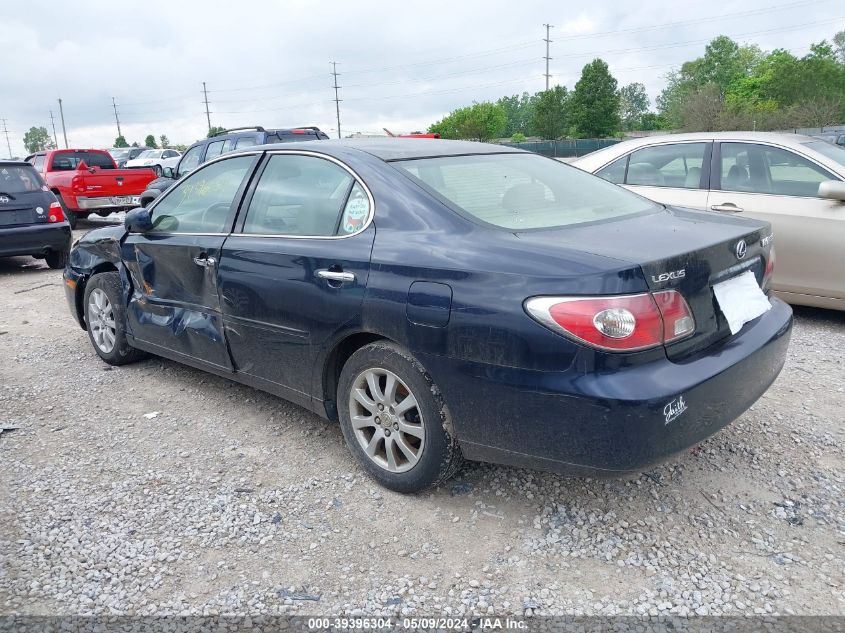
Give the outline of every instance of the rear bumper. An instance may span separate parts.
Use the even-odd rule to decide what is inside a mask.
[[[568,474],[611,475],[638,471],[696,444],[723,428],[747,410],[775,380],[785,361],[792,324],[792,311],[786,304],[774,298],[771,310],[743,328],[739,333],[680,363],[665,358],[644,364],[605,371],[586,372],[575,367],[563,372],[541,372],[455,361],[439,357],[421,355],[421,359],[444,394],[464,454],[468,459],[564,472]]]
[[[115,196],[91,197],[77,196],[76,199],[77,208],[82,211],[89,210],[95,210],[112,209],[116,210],[128,208],[133,208],[139,204],[140,195],[134,195],[132,196]],[[118,198],[125,198],[129,201],[122,201]]]
[[[37,256],[43,256],[49,251],[61,252],[70,250],[71,242],[71,230],[68,222],[39,224],[16,227],[6,227],[0,228],[0,256],[30,255]]]

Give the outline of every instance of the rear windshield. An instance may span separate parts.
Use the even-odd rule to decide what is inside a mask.
[[[111,157],[108,153],[92,152],[78,151],[80,152],[57,152],[53,155],[52,162],[52,171],[67,171],[76,170],[80,162],[84,160],[88,167],[99,167],[105,169],[113,169],[115,165]]]
[[[544,157],[532,154],[488,154],[484,155],[455,156],[399,161],[393,163],[458,209],[485,223],[512,230],[523,230],[566,226],[606,220],[661,210],[656,204],[593,175]]]
[[[816,141],[805,143],[806,147],[810,148],[822,154],[836,162],[840,168],[845,168],[845,148],[823,141]]]
[[[118,149],[116,150],[109,150],[109,152],[115,161],[126,159],[130,154],[130,149]]]
[[[157,150],[145,150],[140,153],[136,158],[140,159],[143,158],[158,158],[161,152]]]
[[[23,166],[7,166],[0,166],[0,193],[5,194],[16,194],[37,191],[41,190],[42,184],[41,179],[32,166],[27,165]]]

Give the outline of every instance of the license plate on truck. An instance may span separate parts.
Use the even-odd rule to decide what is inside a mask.
[[[759,286],[753,272],[748,271],[722,282],[712,285],[719,307],[727,320],[732,334],[736,334],[744,324],[762,315],[771,308],[771,304]]]
[[[140,196],[115,196],[111,199],[113,204],[122,206],[137,205],[140,203]]]

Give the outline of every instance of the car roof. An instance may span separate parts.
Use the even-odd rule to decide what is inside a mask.
[[[24,160],[0,159],[0,166],[22,166],[33,167],[30,163]]]
[[[269,150],[304,150],[317,151],[330,155],[344,154],[349,150],[356,150],[370,154],[385,161],[403,160],[420,158],[479,154],[518,153],[529,153],[522,150],[506,146],[476,142],[437,139],[384,137],[386,138],[346,139],[335,139],[323,140],[316,144],[312,141],[286,143],[282,145],[275,143],[246,148],[242,151]]]

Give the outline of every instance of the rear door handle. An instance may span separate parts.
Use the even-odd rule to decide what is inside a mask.
[[[203,267],[213,267],[216,263],[216,258],[203,255],[199,255],[201,256],[194,257],[193,260],[196,265]]]
[[[318,278],[331,281],[344,282],[354,282],[356,278],[354,273],[349,272],[333,271],[323,269],[315,272]]]
[[[715,211],[728,212],[736,213],[744,210],[740,207],[739,207],[732,203],[722,203],[724,204],[712,205],[710,208]]]

